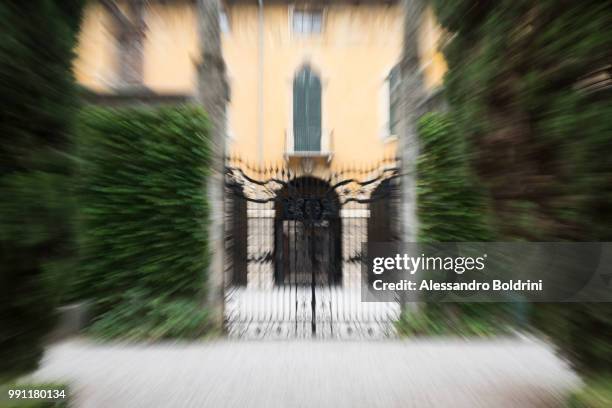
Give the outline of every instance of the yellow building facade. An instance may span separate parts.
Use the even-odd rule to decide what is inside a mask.
[[[393,111],[393,69],[401,59],[404,15],[401,2],[375,1],[358,3],[342,1],[316,2],[256,1],[225,1],[221,18],[222,46],[230,92],[227,114],[227,152],[255,164],[275,163],[308,157],[325,168],[372,162],[395,155],[397,139],[392,123],[398,114]],[[150,1],[143,10],[144,33],[142,43],[142,85],[157,94],[180,94],[193,97],[197,88],[197,66],[201,52],[198,40],[198,16],[195,1]],[[111,16],[101,4],[92,1],[86,11],[78,46],[75,73],[80,84],[100,94],[111,94],[122,88],[117,38]],[[426,87],[431,90],[440,86],[446,65],[439,51],[440,32],[431,12],[426,11],[419,32],[422,72]],[[296,127],[320,128],[306,132],[319,141],[309,145],[301,142]],[[296,82],[301,74],[310,85],[296,97]],[[127,7],[119,2],[120,9]]]

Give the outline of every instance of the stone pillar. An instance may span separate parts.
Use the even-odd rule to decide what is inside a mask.
[[[424,88],[420,65],[418,43],[418,34],[424,10],[423,0],[403,0],[404,16],[404,27],[403,50],[400,63],[401,80],[401,98],[400,109],[402,119],[399,124],[400,133],[399,144],[402,174],[401,191],[401,203],[400,220],[402,227],[401,237],[404,242],[416,242],[418,227],[418,221],[416,211],[416,162],[419,151],[417,129],[417,123],[420,113],[422,102],[424,98]]]
[[[416,162],[419,152],[419,143],[417,131],[417,122],[421,112],[420,107],[424,98],[424,87],[420,64],[418,34],[424,10],[424,0],[402,0],[404,13],[404,27],[403,50],[400,63],[401,83],[401,96],[400,109],[402,113],[399,125],[399,145],[401,164],[401,171],[403,175],[401,179],[401,198],[400,209],[401,237],[402,242],[417,242],[418,224],[416,194]],[[416,302],[404,306],[405,310],[418,311],[419,306]]]
[[[197,0],[198,11],[201,59],[198,65],[198,91],[197,98],[207,112],[211,125],[211,147],[212,151],[211,174],[208,179],[207,190],[209,201],[209,251],[211,255],[211,262],[206,275],[206,289],[205,304],[211,313],[212,320],[217,327],[223,328],[224,288],[224,183],[225,127],[225,110],[228,97],[228,89],[225,68],[221,46],[221,35],[219,21],[219,15],[220,7],[219,0]]]

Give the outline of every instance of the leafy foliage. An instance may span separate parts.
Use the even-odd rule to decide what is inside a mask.
[[[197,310],[202,297],[208,258],[206,224],[208,212],[205,184],[209,163],[208,120],[204,112],[194,107],[180,107],[108,109],[96,108],[88,109],[82,114],[78,150],[80,162],[79,205],[79,245],[81,249],[81,269],[75,296],[93,299],[96,319],[93,329],[100,335],[156,338],[197,333],[205,315]]]
[[[427,305],[417,313],[410,311],[404,311],[396,324],[397,331],[404,336],[448,336],[475,337],[484,337],[510,333],[512,326],[507,315],[507,310],[496,305],[489,304],[485,305],[474,303],[450,304],[436,304],[432,303]]]
[[[209,324],[207,312],[195,298],[174,298],[170,296],[143,291],[142,289],[136,288],[121,294],[122,299],[112,309],[102,314],[92,326],[90,332],[96,336],[103,339],[121,338],[126,339],[145,339],[154,341],[169,338],[195,338],[206,334],[211,328]]]
[[[420,150],[417,162],[417,208],[419,219],[419,242],[429,243],[438,242],[480,242],[490,240],[493,236],[489,224],[489,209],[485,194],[477,186],[477,180],[470,167],[470,158],[465,141],[457,131],[453,121],[447,113],[429,113],[420,118],[418,129],[420,144]],[[439,335],[454,334],[464,336],[476,336],[506,332],[513,317],[509,305],[497,304],[439,304],[431,302],[425,304],[417,314],[409,310],[403,313],[398,323],[398,331],[405,335]]]
[[[445,81],[447,97],[457,130],[467,141],[472,165],[491,200],[492,220],[496,235],[504,240],[559,241],[610,241],[612,237],[612,159],[612,88],[610,84],[610,72],[612,41],[612,2],[608,0],[563,1],[465,0],[431,0],[439,20],[452,37],[444,49],[449,68]],[[564,352],[578,367],[599,370],[612,370],[611,305],[538,305],[535,321],[556,339]]]
[[[71,161],[67,158],[70,151],[70,136],[76,109],[75,87],[71,69],[71,63],[83,2],[79,0],[56,1],[50,0],[34,0],[25,2],[1,2],[0,7],[0,20],[4,23],[0,41],[0,132],[2,139],[0,146],[0,373],[8,376],[20,374],[35,368],[42,351],[40,345],[41,339],[52,326],[54,305],[59,299],[63,271],[71,269],[74,252],[72,227],[70,221],[73,208],[70,196]]]
[[[419,242],[475,242],[490,240],[491,234],[487,225],[488,210],[482,191],[478,190],[475,177],[471,172],[465,142],[456,131],[451,120],[443,113],[428,113],[420,119],[418,129],[420,141],[420,152],[417,163],[417,208],[419,220]]]
[[[581,389],[573,394],[570,398],[567,405],[570,408],[604,408],[612,406],[612,377],[608,376],[595,377],[587,380],[585,386]]]
[[[444,51],[450,68],[446,78],[446,91],[458,132],[468,140],[473,165],[492,198],[497,230],[506,238],[541,240],[610,240],[611,236],[612,163],[606,153],[612,150],[612,102],[610,85],[604,87],[609,68],[612,42],[612,1],[559,2],[550,0],[539,2],[524,1],[432,0],[442,24],[454,34]]]

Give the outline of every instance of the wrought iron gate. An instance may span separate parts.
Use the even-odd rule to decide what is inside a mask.
[[[368,241],[385,242],[397,240],[397,210],[399,202],[397,160],[387,160],[366,169],[346,169],[336,172],[328,171],[325,177],[293,171],[284,166],[263,168],[248,166],[238,159],[230,159],[226,167],[226,320],[230,337],[377,337],[391,335],[400,305],[389,303],[364,303],[360,301],[362,244]]]

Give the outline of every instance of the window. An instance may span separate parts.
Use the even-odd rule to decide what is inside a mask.
[[[319,78],[309,67],[305,67],[298,72],[294,79],[293,86],[293,122],[294,150],[304,152],[318,152],[321,148],[321,83]]]
[[[401,77],[400,76],[399,65],[396,65],[390,72],[387,79],[389,93],[389,112],[388,131],[388,135],[397,135],[398,131],[399,114],[400,88]]]
[[[220,29],[222,33],[228,33],[230,30],[229,19],[227,14],[224,10],[220,10],[219,15],[219,19]]]
[[[225,108],[225,133],[226,139],[231,140],[235,139],[234,138],[234,137],[231,126],[232,121],[231,120],[231,112],[229,104],[230,103],[226,103]]]
[[[322,18],[323,14],[322,10],[314,10],[294,9],[292,15],[292,29],[294,33],[301,34],[319,34],[322,30]]]

